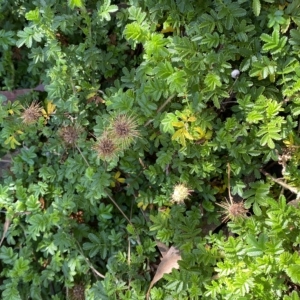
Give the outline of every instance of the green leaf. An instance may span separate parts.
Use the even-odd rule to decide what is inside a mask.
[[[128,24],[126,26],[124,32],[124,34],[127,40],[133,40],[133,41],[142,43],[146,42],[147,38],[147,32],[142,25],[141,25],[136,22],[132,22],[134,23]]]
[[[233,195],[237,194],[241,197],[243,197],[243,190],[246,186],[244,182],[240,181],[237,181],[233,187],[232,188],[232,193]]]
[[[291,278],[292,282],[296,284],[300,284],[300,265],[298,264],[291,264],[293,265],[289,265],[285,271],[286,271],[287,275]]]
[[[286,20],[283,15],[284,15],[284,11],[282,10],[273,10],[272,12],[268,14],[269,21],[267,25],[270,28],[275,27],[279,27],[279,25],[281,25],[285,24]]]
[[[15,261],[13,268],[10,272],[10,275],[14,278],[19,278],[25,276],[25,275],[29,268],[29,261],[24,259],[25,258],[21,257]]]
[[[107,248],[109,245],[107,239],[107,234],[103,231],[97,234],[97,235],[93,233],[89,233],[88,238],[89,238],[91,242],[87,242],[83,244],[83,249],[85,250],[89,250],[89,256],[92,257],[96,256],[98,252],[99,253],[100,253],[101,258],[104,259],[107,257],[108,252],[108,248]]]
[[[253,205],[253,211],[256,216],[260,216],[262,213],[262,211],[257,202],[254,202]]]
[[[145,116],[150,117],[157,108],[157,104],[150,101],[148,97],[143,93],[142,95],[138,95],[139,97],[138,103],[141,108],[142,110],[143,108],[144,114]]]
[[[16,140],[15,136],[11,135],[13,136],[9,136],[5,141],[4,144],[9,145],[11,149],[15,149],[16,147],[16,145],[22,145]]]
[[[266,79],[268,76],[270,80],[272,82],[276,81],[275,80],[275,76],[277,69],[277,63],[274,61],[273,60],[271,61],[268,57],[264,56],[261,59],[253,62],[252,68],[250,71],[250,76],[252,77],[256,76],[260,80]]]
[[[5,300],[22,300],[22,299],[18,290],[17,282],[19,281],[15,280],[13,281],[15,282],[6,282],[4,291],[3,291],[2,295],[2,299]]]
[[[175,131],[173,125],[174,122],[178,122],[178,119],[176,115],[172,113],[166,113],[162,119],[161,124],[161,128],[163,132],[173,134]]]
[[[98,215],[100,220],[103,219],[108,220],[112,218],[113,217],[111,213],[112,209],[113,211],[113,206],[111,205],[106,205],[103,203],[101,203],[99,207]]]
[[[251,248],[247,249],[247,255],[252,257],[255,256],[259,256],[263,254],[266,247],[266,244],[268,240],[268,235],[264,233],[261,233],[259,236],[258,241],[255,236],[250,234],[246,237],[246,240],[248,244],[250,247]]]
[[[167,79],[167,83],[170,85],[170,89],[171,93],[175,93],[175,92],[179,93],[183,93],[185,91],[186,85],[186,81],[187,81],[186,77],[186,73],[182,70],[178,71],[177,71],[169,76]]]
[[[35,152],[35,148],[36,147],[32,146],[31,147],[27,149],[23,148],[21,151],[20,157],[21,157],[23,161],[28,163],[29,165],[33,165],[34,163],[34,158],[38,157],[37,156]]]
[[[260,0],[252,0],[252,8],[254,15],[258,17],[260,15],[261,9],[261,4]]]
[[[0,258],[4,264],[14,265],[15,261],[17,260],[18,254],[16,253],[14,253],[13,248],[4,246],[1,246],[0,251]]]
[[[6,31],[2,29],[0,31],[0,48],[1,46],[4,50],[8,50],[9,48],[9,46],[11,46],[15,44],[15,33],[12,31]]]
[[[207,90],[212,91],[216,89],[216,87],[221,87],[222,85],[220,76],[214,73],[208,73],[205,78],[204,81],[205,85]]]
[[[25,44],[29,49],[30,47],[31,49],[33,40],[38,41],[36,42],[41,42],[41,38],[43,37],[43,34],[40,33],[29,27],[25,27],[24,30],[25,31],[18,31],[17,35],[20,39],[16,42],[17,47],[21,47]]]
[[[295,291],[293,291],[290,295],[290,296],[285,295],[283,299],[284,300],[300,300],[299,294]]]
[[[273,140],[281,140],[282,138],[280,134],[281,129],[273,120],[268,123],[263,125],[262,125],[260,130],[258,131],[257,136],[262,136],[261,141],[260,139],[260,144],[263,146],[267,144],[269,148],[274,149],[275,145]]]
[[[40,16],[39,9],[37,8],[34,10],[32,10],[28,12],[25,14],[25,18],[29,21],[32,21],[36,23],[40,20]]]
[[[168,79],[168,77],[172,75],[174,72],[174,70],[172,64],[168,61],[164,62],[157,63],[159,64],[154,68],[154,72],[158,78],[160,78],[162,80]],[[181,75],[182,77],[182,74]]]
[[[144,23],[144,21],[147,15],[146,12],[142,12],[142,8],[134,5],[128,8],[129,18],[131,20],[137,21],[138,24],[140,24]]]
[[[68,0],[68,4],[70,7],[70,8],[74,9],[76,7],[82,8],[83,7],[83,3],[82,0]]]
[[[258,111],[254,110],[248,113],[247,118],[246,117],[247,122],[255,124],[256,124],[260,123],[258,122],[264,119],[264,116],[261,111]]]
[[[287,37],[285,36],[280,39],[279,34],[279,28],[275,28],[273,31],[272,36],[269,35],[264,33],[260,36],[261,40],[265,42],[265,43],[262,48],[263,52],[269,52],[273,55],[275,54],[283,51],[283,47],[284,47],[287,41]]]
[[[214,34],[208,33],[206,34],[201,43],[202,44],[208,44],[206,45],[210,48],[217,48],[219,46],[220,42],[220,38],[218,33],[216,32],[212,33]]]
[[[103,4],[101,5],[99,10],[98,11],[98,15],[100,19],[101,20],[111,21],[111,17],[110,13],[116,12],[118,10],[118,6],[116,5],[111,5],[110,6],[111,2],[110,0],[105,0]]]

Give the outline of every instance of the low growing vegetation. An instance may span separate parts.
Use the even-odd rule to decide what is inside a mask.
[[[0,0],[0,102],[0,147],[1,161],[0,194],[0,293],[3,300],[33,299],[106,300],[172,299],[185,300],[208,299],[276,299],[293,300],[300,299],[300,211],[298,205],[300,189],[300,146],[299,129],[300,101],[300,0],[155,0],[129,0],[124,2],[108,0],[28,1]]]

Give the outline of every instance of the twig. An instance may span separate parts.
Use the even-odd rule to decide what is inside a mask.
[[[158,113],[162,111],[167,104],[175,97],[175,95],[171,95],[158,109],[156,113],[158,114]],[[154,121],[154,119],[150,119],[152,120],[148,120],[145,124],[145,128],[147,126]]]
[[[279,179],[274,178],[274,177],[262,169],[259,171],[265,175],[265,176],[269,178],[273,181],[277,183],[283,187],[283,188],[287,189],[298,196],[300,192],[298,189],[291,186],[283,182]]]
[[[105,276],[98,272],[89,261],[85,256],[83,253],[82,249],[78,241],[75,238],[75,241],[78,247],[79,247],[79,251],[84,258],[86,262],[90,268],[93,272],[95,274],[102,278],[105,278]]]
[[[0,159],[0,162],[9,163],[11,163],[11,160]]]

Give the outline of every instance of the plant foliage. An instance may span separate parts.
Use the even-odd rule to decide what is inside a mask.
[[[131,0],[124,2],[112,0],[24,1],[0,0],[0,102],[0,164],[0,287],[1,299],[72,299],[144,299],[149,288],[149,299],[299,299],[300,273],[299,244],[300,212],[298,203],[300,178],[299,163],[300,66],[299,62],[300,40],[300,1],[260,0],[240,1]],[[180,250],[179,269],[163,276],[150,291],[149,287],[159,264],[158,241]],[[184,188],[184,197],[178,196],[178,187]]]

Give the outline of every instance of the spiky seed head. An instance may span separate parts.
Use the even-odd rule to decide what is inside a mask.
[[[116,139],[118,143],[124,147],[128,147],[134,140],[137,137],[139,137],[139,132],[137,129],[138,125],[135,119],[131,116],[124,114],[118,114],[113,118],[111,123],[110,125],[111,135]]]
[[[71,126],[65,126],[59,129],[59,135],[62,139],[64,143],[68,146],[72,146],[73,147],[75,146],[80,134],[81,130],[79,127]]]
[[[24,110],[21,115],[22,122],[27,125],[33,124],[34,123],[38,121],[38,120],[42,115],[42,108],[38,102],[34,101],[26,108],[24,108]]]
[[[102,159],[106,161],[108,161],[114,158],[116,155],[119,149],[117,145],[115,140],[112,138],[111,137],[107,131],[105,131],[97,140],[96,144],[94,146],[95,151],[96,151],[98,156]]]
[[[84,300],[85,298],[85,287],[81,284],[76,284],[70,291],[70,300]]]
[[[232,200],[229,201],[226,199],[227,200],[216,204],[223,208],[222,212],[223,216],[222,221],[225,222],[229,221],[230,220],[235,220],[241,218],[245,218],[247,215],[248,210],[246,208],[245,210],[244,204],[241,200],[241,202],[235,202]]]
[[[179,203],[183,203],[189,196],[192,191],[193,190],[189,190],[184,184],[180,183],[180,184],[175,185],[172,196],[172,202]]]

